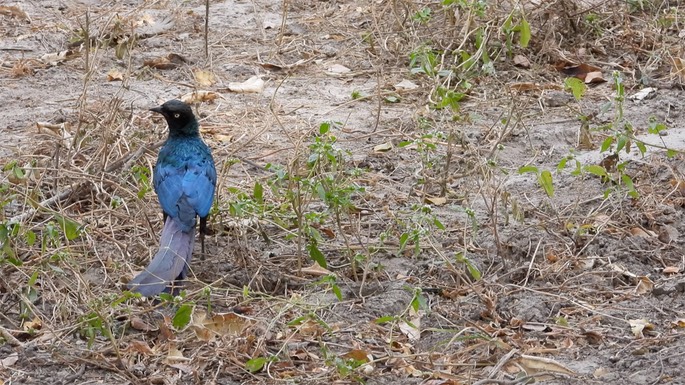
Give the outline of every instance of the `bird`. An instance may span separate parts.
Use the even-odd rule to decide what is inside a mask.
[[[129,291],[140,293],[143,297],[152,297],[164,292],[169,292],[176,282],[186,279],[191,260],[198,216],[202,254],[204,254],[204,236],[207,230],[207,219],[214,200],[217,176],[215,163],[210,149],[202,139],[199,132],[199,125],[189,104],[173,99],[149,110],[161,114],[168,124],[168,136],[159,152],[153,173],[153,185],[163,212],[164,225],[161,236],[159,250],[145,269],[128,283]]]

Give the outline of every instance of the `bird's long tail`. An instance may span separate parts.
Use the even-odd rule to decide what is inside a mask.
[[[195,235],[195,231],[194,227],[184,233],[182,224],[175,218],[167,217],[162,233],[160,243],[160,248],[152,260],[147,268],[129,282],[128,286],[131,291],[138,292],[142,295],[148,297],[154,296],[168,289],[168,287],[173,281],[185,279],[191,259]]]

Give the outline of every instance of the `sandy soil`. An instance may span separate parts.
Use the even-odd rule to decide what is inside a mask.
[[[46,1],[4,2],[0,18],[0,117],[4,215],[6,227],[0,265],[0,384],[257,384],[262,383],[473,384],[495,379],[511,385],[526,374],[548,372],[537,380],[551,384],[682,384],[684,305],[685,168],[681,153],[669,158],[661,147],[685,149],[682,91],[673,80],[647,83],[658,89],[649,99],[624,101],[624,119],[632,124],[638,138],[653,145],[643,157],[636,144],[620,156],[640,198],[629,197],[626,188],[587,173],[573,175],[574,165],[598,165],[609,154],[599,152],[606,133],[595,128],[616,121],[617,109],[598,110],[616,94],[611,81],[591,86],[580,102],[559,90],[565,77],[554,70],[540,29],[533,37],[529,68],[516,68],[506,56],[494,63],[494,74],[474,76],[458,111],[429,109],[434,78],[410,72],[410,53],[429,41],[438,46],[461,40],[459,26],[416,23],[412,16],[428,2],[315,1],[283,2],[211,1],[207,57],[204,36],[204,1]],[[186,297],[172,305],[122,298],[126,283],[155,253],[162,220],[154,194],[146,183],[166,126],[147,109],[198,90],[211,92],[213,100],[195,104],[204,137],[213,150],[221,176],[208,254],[195,258]],[[328,262],[327,271],[317,270],[298,241],[292,205],[293,180],[278,186],[272,164],[303,176],[315,141],[333,139],[339,154],[338,186],[364,187],[352,196],[354,211],[307,223],[322,236],[318,246]],[[634,52],[619,45],[592,58],[609,81],[622,52]],[[578,149],[579,114],[594,114],[592,149]],[[524,164],[552,171],[555,192],[548,198],[534,174],[516,172]],[[182,302],[194,305],[192,326],[177,331],[170,325]],[[320,198],[305,191],[301,202],[304,212],[313,215],[327,212]],[[260,92],[230,92],[254,75],[266,82]],[[623,71],[627,96],[636,93],[646,77]],[[651,121],[664,122],[670,130],[660,135],[647,133]],[[335,275],[341,299],[322,278],[328,271]],[[540,86],[519,93],[509,86],[529,82]],[[255,204],[255,183],[264,187],[263,205]],[[78,236],[67,236],[62,218],[68,218]],[[560,160],[574,154],[564,170],[556,171]],[[396,87],[403,79],[413,82],[415,90]],[[323,122],[333,122],[330,133],[319,133]],[[468,263],[481,272],[480,278],[469,272]],[[264,358],[254,374],[247,369]],[[401,234],[418,235],[405,243]]]

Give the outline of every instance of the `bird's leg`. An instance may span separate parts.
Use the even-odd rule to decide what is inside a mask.
[[[201,251],[204,258],[205,250],[205,245],[204,241],[205,239],[205,235],[207,231],[207,217],[203,217],[205,218],[200,218],[200,229],[199,229],[201,245]]]

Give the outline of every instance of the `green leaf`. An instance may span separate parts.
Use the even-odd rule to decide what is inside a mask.
[[[341,291],[338,285],[336,284],[331,284],[331,289],[339,301],[342,301],[343,299]]]
[[[668,149],[666,154],[669,159],[670,159],[674,157],[678,154],[679,151],[672,149]]]
[[[374,320],[374,323],[379,324],[381,324],[394,321],[396,320],[396,317],[394,316],[384,316]]]
[[[577,78],[573,77],[568,77],[570,78],[566,78],[564,82],[565,90],[569,91],[570,90],[576,100],[580,101],[585,93],[587,89],[587,85],[581,80]]]
[[[172,321],[172,325],[178,330],[185,328],[190,322],[193,308],[193,306],[189,304],[182,304],[176,312],[174,316]]]
[[[67,218],[60,215],[56,215],[56,218],[60,226],[64,233],[65,237],[69,240],[73,240],[77,238],[80,234],[80,227],[78,223],[72,220]]]
[[[315,244],[309,243],[307,247],[310,257],[322,267],[327,269],[327,263],[325,257],[321,251],[319,250]]]
[[[395,96],[388,96],[384,98],[385,101],[389,103],[399,103],[401,99]]]
[[[269,360],[265,357],[257,357],[249,360],[245,363],[245,368],[252,373],[255,373],[262,370],[265,365]]]
[[[628,195],[635,199],[639,198],[639,194],[636,190],[633,183],[632,179],[629,175],[625,174],[624,173],[621,177],[622,182],[623,182],[628,189],[629,190]]]
[[[329,122],[324,122],[320,124],[319,130],[319,134],[322,135],[328,133],[331,127],[331,123]]]
[[[407,243],[409,239],[409,233],[406,232],[401,234],[399,242],[399,249],[398,254],[402,252],[406,246]]]
[[[263,202],[263,187],[259,182],[255,182],[253,193],[254,198],[258,203],[262,204]]]
[[[545,170],[540,173],[538,180],[540,184],[543,188],[549,197],[551,197],[554,195],[554,191],[552,175],[550,171],[549,170]]]
[[[443,223],[436,218],[434,218],[434,224],[437,228],[441,230],[445,230],[446,228]]]
[[[608,150],[613,143],[614,139],[614,137],[610,136],[611,137],[607,137],[603,142],[600,148],[600,152],[604,152]]]
[[[597,165],[588,165],[583,167],[583,170],[594,175],[601,177],[607,177],[608,175],[604,167]]]
[[[529,165],[525,166],[523,166],[518,169],[518,173],[520,174],[529,173],[533,173],[537,174],[539,173],[539,169],[535,166]]]
[[[643,142],[637,141],[635,143],[643,158],[647,151],[646,145]]]
[[[25,233],[26,239],[26,241],[28,246],[32,246],[35,244],[36,238],[36,233],[30,230],[29,230]]]
[[[39,272],[37,271],[35,271],[30,278],[27,283],[27,285],[31,287],[35,285],[39,276]]]
[[[628,138],[624,135],[620,135],[617,142],[616,153],[618,153],[626,146]],[[628,148],[626,148],[626,149],[628,153]]]
[[[527,48],[528,45],[530,41],[531,35],[530,26],[526,19],[524,17],[521,21],[520,26],[520,32],[519,43],[522,48]]]
[[[566,168],[566,165],[569,159],[570,158],[566,157],[562,159],[557,166],[557,172],[561,172],[562,170]]]

